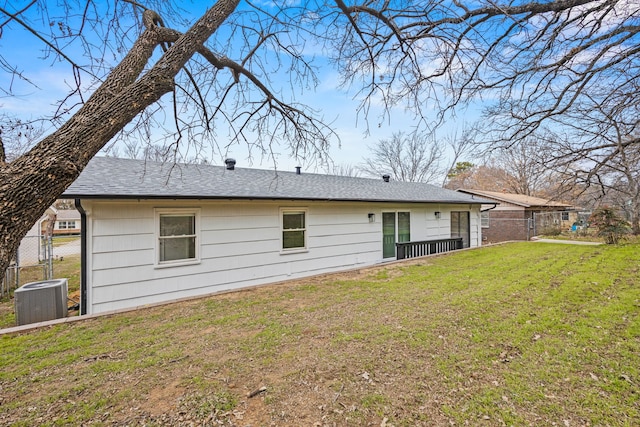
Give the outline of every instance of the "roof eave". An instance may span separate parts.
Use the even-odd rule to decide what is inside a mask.
[[[64,193],[63,197],[72,199],[91,200],[174,200],[182,199],[185,200],[289,200],[312,201],[337,202],[361,202],[384,203],[422,203],[445,204],[471,204],[475,205],[490,204],[494,202],[474,200],[453,200],[439,199],[435,200],[391,199],[359,198],[324,198],[302,197],[290,197],[284,196],[280,197],[268,196],[228,196],[194,195],[134,195],[102,194],[98,195],[92,194],[82,194]]]

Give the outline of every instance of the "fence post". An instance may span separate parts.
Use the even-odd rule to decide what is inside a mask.
[[[15,267],[15,288],[17,288],[19,283],[20,283],[20,251],[19,249],[16,253],[15,260],[16,260]]]
[[[54,274],[53,267],[53,255],[52,240],[52,236],[48,236],[48,246],[47,244],[48,251],[48,275],[47,279],[49,280],[53,278]]]

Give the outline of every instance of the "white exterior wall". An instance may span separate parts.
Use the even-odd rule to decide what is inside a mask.
[[[478,205],[397,204],[332,202],[266,201],[108,201],[82,200],[83,207],[87,213],[87,314],[138,306],[301,277],[382,263],[382,212],[408,210],[411,214],[411,241],[450,238],[450,211],[471,211],[471,247],[480,246],[480,215]],[[200,215],[198,238],[200,262],[193,265],[156,266],[156,233],[155,210],[159,208],[198,208]],[[280,208],[305,208],[307,212],[307,252],[282,253]],[[368,213],[375,213],[375,223],[369,223]],[[435,215],[436,211],[442,212],[439,220]]]

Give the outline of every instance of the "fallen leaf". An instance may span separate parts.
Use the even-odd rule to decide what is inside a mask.
[[[626,381],[630,383],[632,383],[632,382],[629,376],[625,374],[621,374],[618,378]]]

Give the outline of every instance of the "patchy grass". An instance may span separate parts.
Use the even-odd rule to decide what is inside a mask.
[[[79,255],[71,255],[63,258],[63,260],[58,259],[53,261],[54,278],[68,278],[68,291],[77,301],[80,285],[80,272],[81,264]],[[0,328],[8,328],[16,325],[15,311],[14,307],[13,290],[12,288],[9,299],[6,297],[0,300]],[[20,269],[20,286],[32,282],[43,280],[44,274],[42,265],[34,267],[24,267]]]
[[[625,426],[640,425],[640,280],[640,246],[578,246],[537,243],[519,243],[481,249],[223,295],[43,329],[25,334],[0,337],[0,425],[58,425],[81,424],[106,425],[334,425],[514,425]]]

